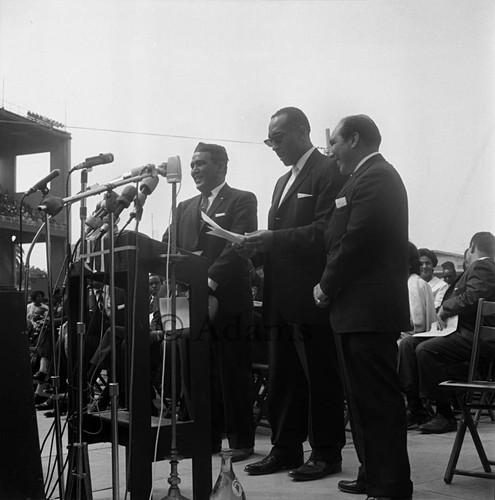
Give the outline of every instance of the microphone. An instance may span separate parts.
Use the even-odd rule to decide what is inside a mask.
[[[39,190],[43,192],[45,195],[48,193],[47,184],[60,175],[60,169],[54,169],[49,174],[39,181],[25,193],[25,197]]]
[[[123,211],[130,206],[130,204],[135,198],[137,193],[137,189],[133,186],[126,186],[120,195],[117,199],[117,207],[114,212],[114,219],[117,219]],[[99,234],[97,240],[101,239],[108,230],[110,226],[110,222],[105,222],[102,226]]]
[[[73,167],[69,170],[69,174],[77,170],[92,168],[92,167],[113,162],[114,160],[114,155],[111,153],[107,153],[105,154],[101,153],[97,156],[90,157],[85,159],[85,161]]]
[[[181,164],[179,156],[172,156],[174,157],[169,157],[168,161],[163,163],[156,167],[157,173],[162,176],[166,177],[168,183],[174,183],[181,182]]]
[[[147,164],[147,165],[136,167],[118,177],[106,182],[107,185],[112,185],[117,182],[126,180],[133,177],[140,175],[147,174],[151,174],[152,177],[155,177],[157,174],[157,170],[154,164]],[[94,187],[99,186],[99,184],[94,185],[96,186],[91,186],[90,189]]]
[[[139,222],[142,216],[144,204],[147,198],[155,189],[159,181],[158,177],[149,177],[144,179],[141,183],[139,187],[140,192],[139,192],[134,201],[134,207],[130,214],[129,220],[136,218]]]
[[[90,217],[89,216],[85,222],[87,227],[86,230],[86,236],[87,236],[98,229],[102,226],[104,222],[104,218],[107,214],[116,210],[118,205],[118,195],[114,191],[110,191],[103,200],[102,200],[97,204],[96,209]]]
[[[49,215],[53,217],[59,213],[64,206],[64,201],[62,198],[53,196],[51,195],[47,195],[41,200],[41,204],[38,206],[38,210],[46,212]]]

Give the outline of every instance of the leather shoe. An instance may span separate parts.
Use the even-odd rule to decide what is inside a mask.
[[[299,468],[289,471],[289,476],[295,481],[307,481],[321,479],[331,474],[341,472],[342,469],[341,462],[329,462],[321,460],[316,460],[310,459]]]
[[[234,448],[230,451],[232,451],[232,457],[231,461],[232,463],[241,461],[245,460],[254,454],[254,448],[252,447],[250,448]]]
[[[35,405],[36,410],[46,411],[51,410],[54,408],[53,399],[50,398],[45,401],[45,402],[38,404]]]
[[[342,480],[338,482],[338,488],[342,491],[348,493],[358,494],[362,494],[366,493],[366,484],[356,479],[352,481]]]
[[[32,379],[37,381],[39,382],[44,381],[46,377],[46,373],[41,371],[37,371],[32,377]]]
[[[388,497],[378,496],[374,496],[372,497],[367,497],[367,499],[365,500],[412,500],[412,496],[404,497]]]
[[[274,473],[284,469],[291,469],[299,467],[302,463],[302,457],[285,457],[270,454],[261,460],[247,465],[244,470],[248,475],[262,475]]]

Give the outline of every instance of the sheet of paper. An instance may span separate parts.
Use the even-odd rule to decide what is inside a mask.
[[[187,297],[176,297],[176,330],[180,331],[184,329],[189,328],[190,324],[189,317],[189,301]],[[165,332],[171,331],[172,327],[171,316],[171,299],[167,297],[165,298],[160,298],[159,303],[162,325]]]
[[[417,333],[414,334],[415,337],[441,337],[449,335],[457,330],[458,322],[458,316],[454,316],[447,319],[447,325],[443,330],[439,330],[438,327],[437,322],[433,322],[430,331],[427,332]]]
[[[208,225],[210,229],[207,234],[209,234],[225,239],[234,243],[240,243],[245,240],[245,236],[226,230],[222,228],[203,212],[200,213],[203,219]]]

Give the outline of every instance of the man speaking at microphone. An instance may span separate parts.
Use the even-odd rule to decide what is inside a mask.
[[[224,229],[240,234],[255,231],[257,227],[257,200],[253,193],[232,188],[226,182],[228,156],[224,147],[219,145],[198,143],[191,161],[191,175],[200,194],[179,204],[177,210],[177,248],[200,254],[208,260],[208,287],[212,302],[218,301],[218,311],[212,319],[212,325],[210,349],[212,390],[211,394],[212,414],[212,452],[221,451],[222,431],[226,433],[233,456],[233,461],[244,460],[254,453],[254,425],[252,407],[252,366],[251,345],[249,337],[253,307],[248,262],[237,254],[231,243],[221,238],[208,234],[208,226],[201,218],[202,211]],[[163,237],[165,242],[168,237],[168,230]]]

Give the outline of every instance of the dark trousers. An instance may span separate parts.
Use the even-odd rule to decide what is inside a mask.
[[[223,431],[226,434],[231,448],[250,448],[254,446],[253,389],[252,366],[252,357],[250,333],[252,328],[252,311],[245,311],[235,315],[225,315],[219,314],[211,328],[210,341],[211,372],[212,388],[211,398],[212,414],[212,441],[214,446],[221,442]]]
[[[269,356],[269,380],[268,413],[272,431],[272,455],[302,456],[304,442],[308,436],[312,451],[311,459],[338,462],[342,460],[341,451],[345,443],[343,392],[338,366],[334,339],[329,324],[319,325],[302,325],[288,324],[280,318],[277,325],[270,325]]]
[[[410,466],[407,451],[407,439],[406,416],[403,398],[399,388],[397,369],[397,340],[399,333],[380,333],[365,332],[357,333],[336,334],[337,351],[341,367],[345,390],[350,411],[351,425],[356,451],[361,465],[359,479],[366,483],[368,496],[405,497],[412,495],[412,483],[410,479]]]
[[[452,366],[470,360],[472,347],[472,333],[466,330],[461,330],[444,337],[429,338],[412,336],[402,340],[399,345],[399,374],[401,387],[408,397],[430,399],[440,403],[450,403],[451,396],[449,392],[439,388],[438,384],[451,378],[449,374]],[[489,342],[481,342],[481,359],[489,359],[492,354]]]

